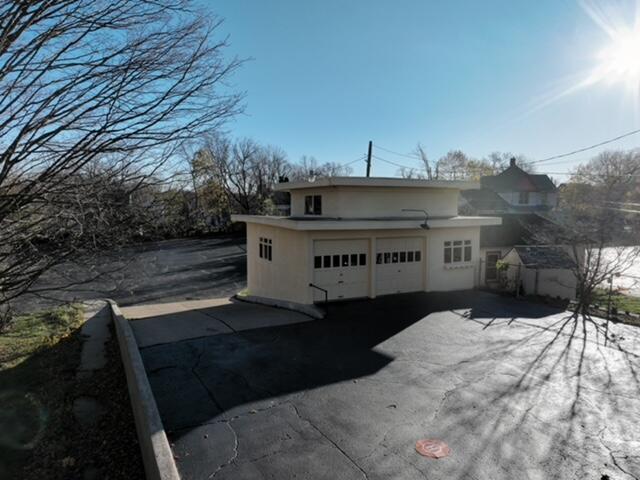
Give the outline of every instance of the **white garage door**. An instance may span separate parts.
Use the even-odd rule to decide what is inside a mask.
[[[315,240],[314,245],[314,284],[328,291],[329,300],[363,297],[368,296],[369,275],[368,270],[369,259],[368,254],[368,240]],[[314,301],[324,301],[324,293],[314,289]]]
[[[423,267],[424,255],[422,238],[391,238],[387,239],[378,239],[376,243],[376,294],[380,295],[419,291],[423,290]]]

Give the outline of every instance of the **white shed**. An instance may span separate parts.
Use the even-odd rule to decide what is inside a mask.
[[[561,247],[549,245],[538,245],[534,246],[514,246],[502,259],[509,267],[506,274],[510,284],[520,286],[526,295],[536,295],[556,297],[572,300],[576,298],[576,279],[573,271],[576,264],[566,250]]]

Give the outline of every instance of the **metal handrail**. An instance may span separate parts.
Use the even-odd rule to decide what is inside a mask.
[[[314,288],[323,292],[325,297],[325,301],[324,299],[325,304],[328,303],[328,290],[327,290],[316,285],[312,283],[309,283],[309,287],[310,287]]]

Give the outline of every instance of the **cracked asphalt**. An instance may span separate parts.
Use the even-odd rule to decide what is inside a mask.
[[[552,308],[477,291],[399,295],[370,300],[331,304],[325,320],[223,334],[141,348],[150,381],[183,479],[418,479],[640,479],[640,336],[637,329],[622,325],[610,325],[611,339],[605,347],[603,320],[575,318]],[[431,460],[416,454],[415,442],[426,437],[444,440],[453,451],[447,459]]]

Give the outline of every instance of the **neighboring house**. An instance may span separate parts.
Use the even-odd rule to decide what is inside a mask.
[[[508,204],[508,211],[517,213],[537,211],[549,211],[557,205],[558,195],[557,188],[546,174],[529,174],[516,165],[516,160],[512,158],[510,162],[510,166],[498,175],[480,177],[481,189],[487,189],[495,193]]]
[[[280,183],[275,190],[291,192],[291,215],[286,217],[247,215],[233,215],[232,220],[247,223],[247,279],[249,295],[282,301],[306,304],[324,300],[326,291],[329,300],[370,297],[413,291],[444,291],[474,288],[479,260],[480,227],[500,224],[499,218],[458,215],[458,195],[461,190],[477,188],[477,184],[466,182],[387,178],[329,177],[310,182]]]
[[[499,216],[502,220],[501,225],[481,227],[480,241],[480,259],[479,284],[489,286],[498,286],[498,274],[496,268],[496,262],[501,259],[516,245],[526,245],[532,243],[532,234],[543,229],[548,230],[555,224],[544,215],[557,205],[558,190],[549,177],[543,174],[529,174],[517,166],[515,159],[511,159],[510,166],[498,175],[480,177],[481,189],[462,191],[459,199],[460,211],[466,214]]]
[[[536,246],[526,245],[524,246],[515,246],[504,256],[503,261],[509,266],[504,273],[506,282],[514,289],[520,288],[525,295],[538,295],[562,298],[572,300],[576,298],[576,290],[577,282],[573,270],[576,264],[564,248],[556,246]]]

